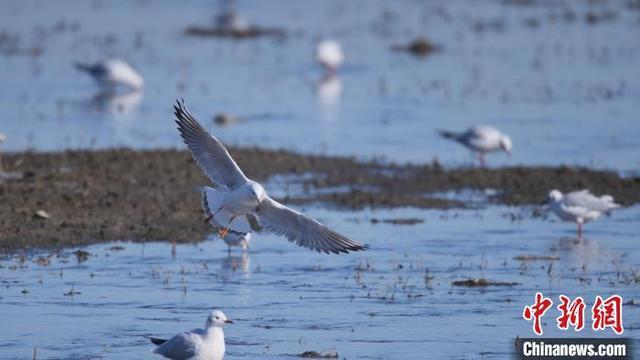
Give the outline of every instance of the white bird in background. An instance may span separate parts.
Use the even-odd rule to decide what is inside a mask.
[[[512,149],[512,142],[510,137],[491,126],[474,126],[468,130],[460,133],[443,130],[439,131],[440,135],[445,138],[454,140],[462,144],[477,154],[482,166],[485,166],[484,154],[489,152],[504,151],[510,156]]]
[[[229,223],[231,219],[229,213],[224,211],[220,211],[216,214],[211,210],[212,208],[216,209],[222,206],[223,197],[217,196],[217,191],[213,189],[205,187],[202,193],[202,207],[207,217],[206,219],[218,234],[222,234],[226,233],[222,238],[228,247],[228,251],[231,252],[231,247],[234,246],[242,247],[244,251],[247,251],[251,236],[250,227],[248,222],[242,231],[236,226],[232,229],[227,229],[221,224],[225,223]]]
[[[247,178],[231,157],[226,149],[215,137],[211,136],[189,112],[183,103],[178,102],[174,107],[178,129],[185,143],[191,151],[194,159],[204,173],[219,189],[206,188],[208,201],[214,201],[222,204],[209,217],[214,218],[222,212],[228,220],[226,227],[219,233],[223,237],[228,234],[230,225],[245,227],[258,231],[263,228],[286,238],[300,246],[326,253],[343,253],[367,249],[367,245],[352,240],[334,231],[317,221],[287,207],[268,197],[263,187],[258,183]]]
[[[167,340],[155,338],[150,338],[151,342],[158,346],[152,351],[168,359],[179,360],[222,360],[225,353],[225,345],[224,334],[222,327],[227,324],[232,324],[233,322],[227,319],[226,315],[219,310],[215,310],[208,316],[204,329],[195,329],[178,334]]]
[[[221,30],[239,34],[248,32],[252,29],[248,20],[237,13],[233,11],[228,11],[224,12],[217,16],[216,21],[217,28]]]
[[[573,222],[578,223],[578,239],[582,239],[582,228],[583,224],[597,219],[603,214],[607,214],[614,209],[621,207],[616,203],[611,195],[603,195],[599,197],[591,194],[589,190],[585,190],[575,191],[564,194],[557,190],[552,190],[548,195],[547,202],[554,214],[564,221]]]
[[[101,86],[110,87],[114,87],[118,85],[124,85],[134,90],[138,90],[144,87],[144,80],[141,75],[137,72],[128,64],[121,60],[113,59],[91,64],[81,63],[79,62],[75,64],[76,68],[87,73],[95,79]]]
[[[335,74],[338,68],[342,63],[344,59],[344,55],[342,49],[340,45],[337,41],[333,40],[321,40],[316,46],[316,50],[315,55],[317,62],[321,64],[326,70],[330,74]]]

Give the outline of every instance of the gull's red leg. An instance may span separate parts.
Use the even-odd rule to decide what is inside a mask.
[[[231,223],[235,218],[235,216],[232,216],[229,221],[228,225],[220,230],[219,232],[219,236],[222,238],[224,238],[229,232]]]
[[[204,221],[206,223],[210,221],[216,214],[224,208],[224,204],[223,204],[213,213],[207,217]]]

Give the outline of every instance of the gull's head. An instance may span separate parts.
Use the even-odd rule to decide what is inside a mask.
[[[230,320],[229,320],[223,312],[219,310],[214,310],[208,317],[206,322],[206,326],[207,328],[214,327],[221,327],[227,324],[231,324],[234,322]]]
[[[258,183],[254,182],[251,182],[250,185],[249,190],[251,191],[251,195],[257,200],[258,204],[266,197],[266,192],[262,186]]]
[[[500,148],[506,152],[507,154],[511,155],[512,149],[512,141],[510,137],[506,135],[502,135],[500,139]]]
[[[548,202],[551,203],[555,203],[559,202],[563,199],[563,195],[560,191],[553,189],[555,190],[551,190],[548,195]]]

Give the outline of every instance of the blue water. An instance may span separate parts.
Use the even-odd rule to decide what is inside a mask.
[[[474,161],[466,149],[438,138],[435,129],[463,130],[474,124],[493,124],[514,137],[514,158],[498,155],[491,158],[490,165],[539,164],[577,164],[624,171],[637,171],[640,166],[638,113],[640,94],[638,12],[627,10],[624,2],[585,3],[568,1],[536,6],[504,5],[502,1],[466,2],[296,1],[277,2],[241,1],[235,6],[253,25],[284,28],[289,35],[284,39],[269,37],[243,41],[186,37],[182,33],[186,25],[211,25],[219,6],[214,2],[150,2],[64,1],[64,6],[57,2],[35,1],[4,1],[0,6],[0,30],[19,37],[20,48],[42,47],[42,56],[0,56],[0,66],[4,69],[0,97],[0,130],[8,135],[6,150],[36,149],[43,150],[121,146],[140,148],[180,146],[171,118],[171,105],[176,98],[184,98],[195,114],[226,143],[290,149],[301,152],[334,154],[422,163],[437,158],[449,165],[464,165]],[[147,83],[143,94],[94,102],[98,90],[94,83],[73,68],[72,62],[97,60],[108,57],[123,57],[142,73]],[[342,41],[347,62],[334,83],[321,84],[322,73],[312,58],[314,42],[321,37],[332,37]],[[418,36],[427,36],[444,50],[424,59],[389,50],[392,45],[403,44]],[[220,111],[246,118],[246,122],[225,128],[215,128],[212,119]],[[584,20],[588,13],[599,14],[608,11],[618,14],[616,20],[590,25]],[[526,25],[532,18],[539,22],[537,29]],[[575,21],[562,20],[565,14],[573,14]]]
[[[162,242],[101,244],[84,248],[93,255],[79,265],[71,249],[51,258],[50,266],[36,265],[37,254],[20,263],[16,256],[0,261],[0,307],[2,315],[0,358],[26,358],[37,346],[38,359],[73,358],[103,358],[136,359],[148,357],[152,346],[145,336],[167,337],[179,331],[201,326],[211,308],[221,308],[236,323],[226,328],[228,358],[262,358],[285,359],[308,350],[336,349],[341,357],[353,359],[421,359],[428,355],[444,359],[476,358],[505,359],[513,350],[513,338],[533,335],[531,324],[521,318],[523,307],[533,303],[536,290],[558,303],[557,295],[582,296],[587,303],[587,327],[580,333],[555,329],[556,308],[551,309],[544,318],[544,336],[613,336],[611,329],[596,334],[590,328],[590,308],[597,294],[606,297],[616,293],[637,304],[640,255],[637,251],[637,234],[628,226],[640,217],[639,207],[622,210],[613,217],[588,225],[584,243],[575,244],[573,226],[553,221],[528,218],[514,223],[506,214],[523,214],[526,210],[495,206],[489,209],[441,212],[410,209],[346,212],[310,208],[306,210],[346,234],[352,234],[372,245],[369,251],[346,256],[325,256],[297,247],[274,235],[255,235],[249,255],[236,250],[229,256],[223,243],[214,239],[197,245],[178,245],[173,256],[171,244]],[[479,277],[497,281],[518,282],[517,286],[471,289],[452,286],[451,281]],[[626,337],[637,338],[640,325],[640,307],[624,305],[622,310]],[[381,218],[416,217],[426,221],[411,227],[371,222],[371,218]],[[520,254],[557,256],[549,272],[550,260],[524,262],[513,259]],[[81,294],[65,296],[72,288]],[[114,246],[125,247],[118,251],[110,250]]]
[[[640,12],[626,9],[625,2],[544,2],[531,6],[514,6],[502,1],[464,2],[432,1],[239,1],[235,7],[255,25],[283,28],[289,36],[239,41],[186,37],[181,33],[187,25],[211,25],[220,6],[215,2],[130,1],[88,1],[0,1],[0,31],[18,39],[18,49],[42,48],[41,56],[0,54],[0,131],[8,136],[1,150],[55,150],[123,146],[137,148],[182,147],[172,121],[171,104],[181,97],[210,130],[228,144],[290,149],[300,152],[382,158],[390,161],[424,163],[436,158],[448,166],[470,165],[474,160],[467,150],[436,137],[435,129],[459,130],[478,123],[493,124],[513,136],[515,148],[511,158],[498,154],[488,159],[490,166],[574,164],[634,173],[640,168],[639,96]],[[148,336],[167,337],[178,331],[202,326],[209,309],[220,308],[237,322],[226,330],[228,358],[288,358],[308,350],[334,349],[347,359],[505,359],[513,350],[513,338],[532,336],[531,324],[520,317],[524,306],[532,303],[537,290],[557,301],[557,295],[582,296],[590,307],[595,296],[617,294],[637,304],[640,261],[638,243],[639,207],[623,209],[586,227],[586,241],[576,245],[574,225],[529,217],[531,208],[485,207],[479,194],[442,194],[446,196],[467,196],[480,208],[462,211],[383,209],[351,212],[313,206],[304,209],[343,233],[371,244],[369,251],[345,256],[322,256],[270,235],[255,235],[249,255],[235,251],[229,256],[220,240],[175,247],[165,242],[98,244],[85,249],[94,255],[80,265],[68,248],[44,267],[34,262],[43,252],[0,260],[0,359],[32,358],[35,346],[38,359],[151,358]],[[100,97],[98,87],[71,65],[76,60],[97,60],[107,57],[123,57],[145,76],[145,91],[108,98]],[[312,56],[314,42],[322,36],[341,40],[347,59],[336,80],[325,84]],[[424,59],[389,50],[391,46],[425,35],[444,49]],[[468,277],[519,283],[515,287],[455,288],[451,283]],[[545,336],[613,336],[612,331],[561,332],[555,328],[553,308],[545,318]],[[625,337],[638,338],[640,313],[636,304],[623,306]],[[283,176],[269,180],[267,190],[283,196],[298,190]],[[228,127],[216,127],[212,117],[223,111],[246,119]],[[426,221],[409,227],[370,221],[412,216]],[[587,13],[617,13],[617,18],[590,26],[585,20]],[[557,255],[557,261],[521,262],[512,258],[527,255]],[[80,294],[64,296],[72,288]]]

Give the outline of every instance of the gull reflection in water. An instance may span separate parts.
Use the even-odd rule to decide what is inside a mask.
[[[562,237],[553,245],[551,250],[556,252],[562,260],[557,264],[563,272],[570,274],[580,274],[583,272],[589,272],[611,270],[611,266],[615,266],[621,262],[621,254],[615,252],[605,247],[598,241],[584,238],[579,241],[574,237]]]
[[[242,253],[237,255],[232,255],[230,252],[226,258],[222,259],[222,270],[229,270],[235,272],[240,270],[246,275],[250,274],[250,257],[248,251],[243,251]]]
[[[339,77],[335,74],[331,74],[323,77],[316,85],[316,95],[320,108],[322,119],[328,121],[332,121],[336,119],[340,101],[340,97],[342,92],[342,83]]]
[[[118,115],[126,115],[136,110],[143,97],[143,90],[135,90],[123,93],[107,90],[100,92],[91,98],[89,102],[90,107],[98,111]]]

